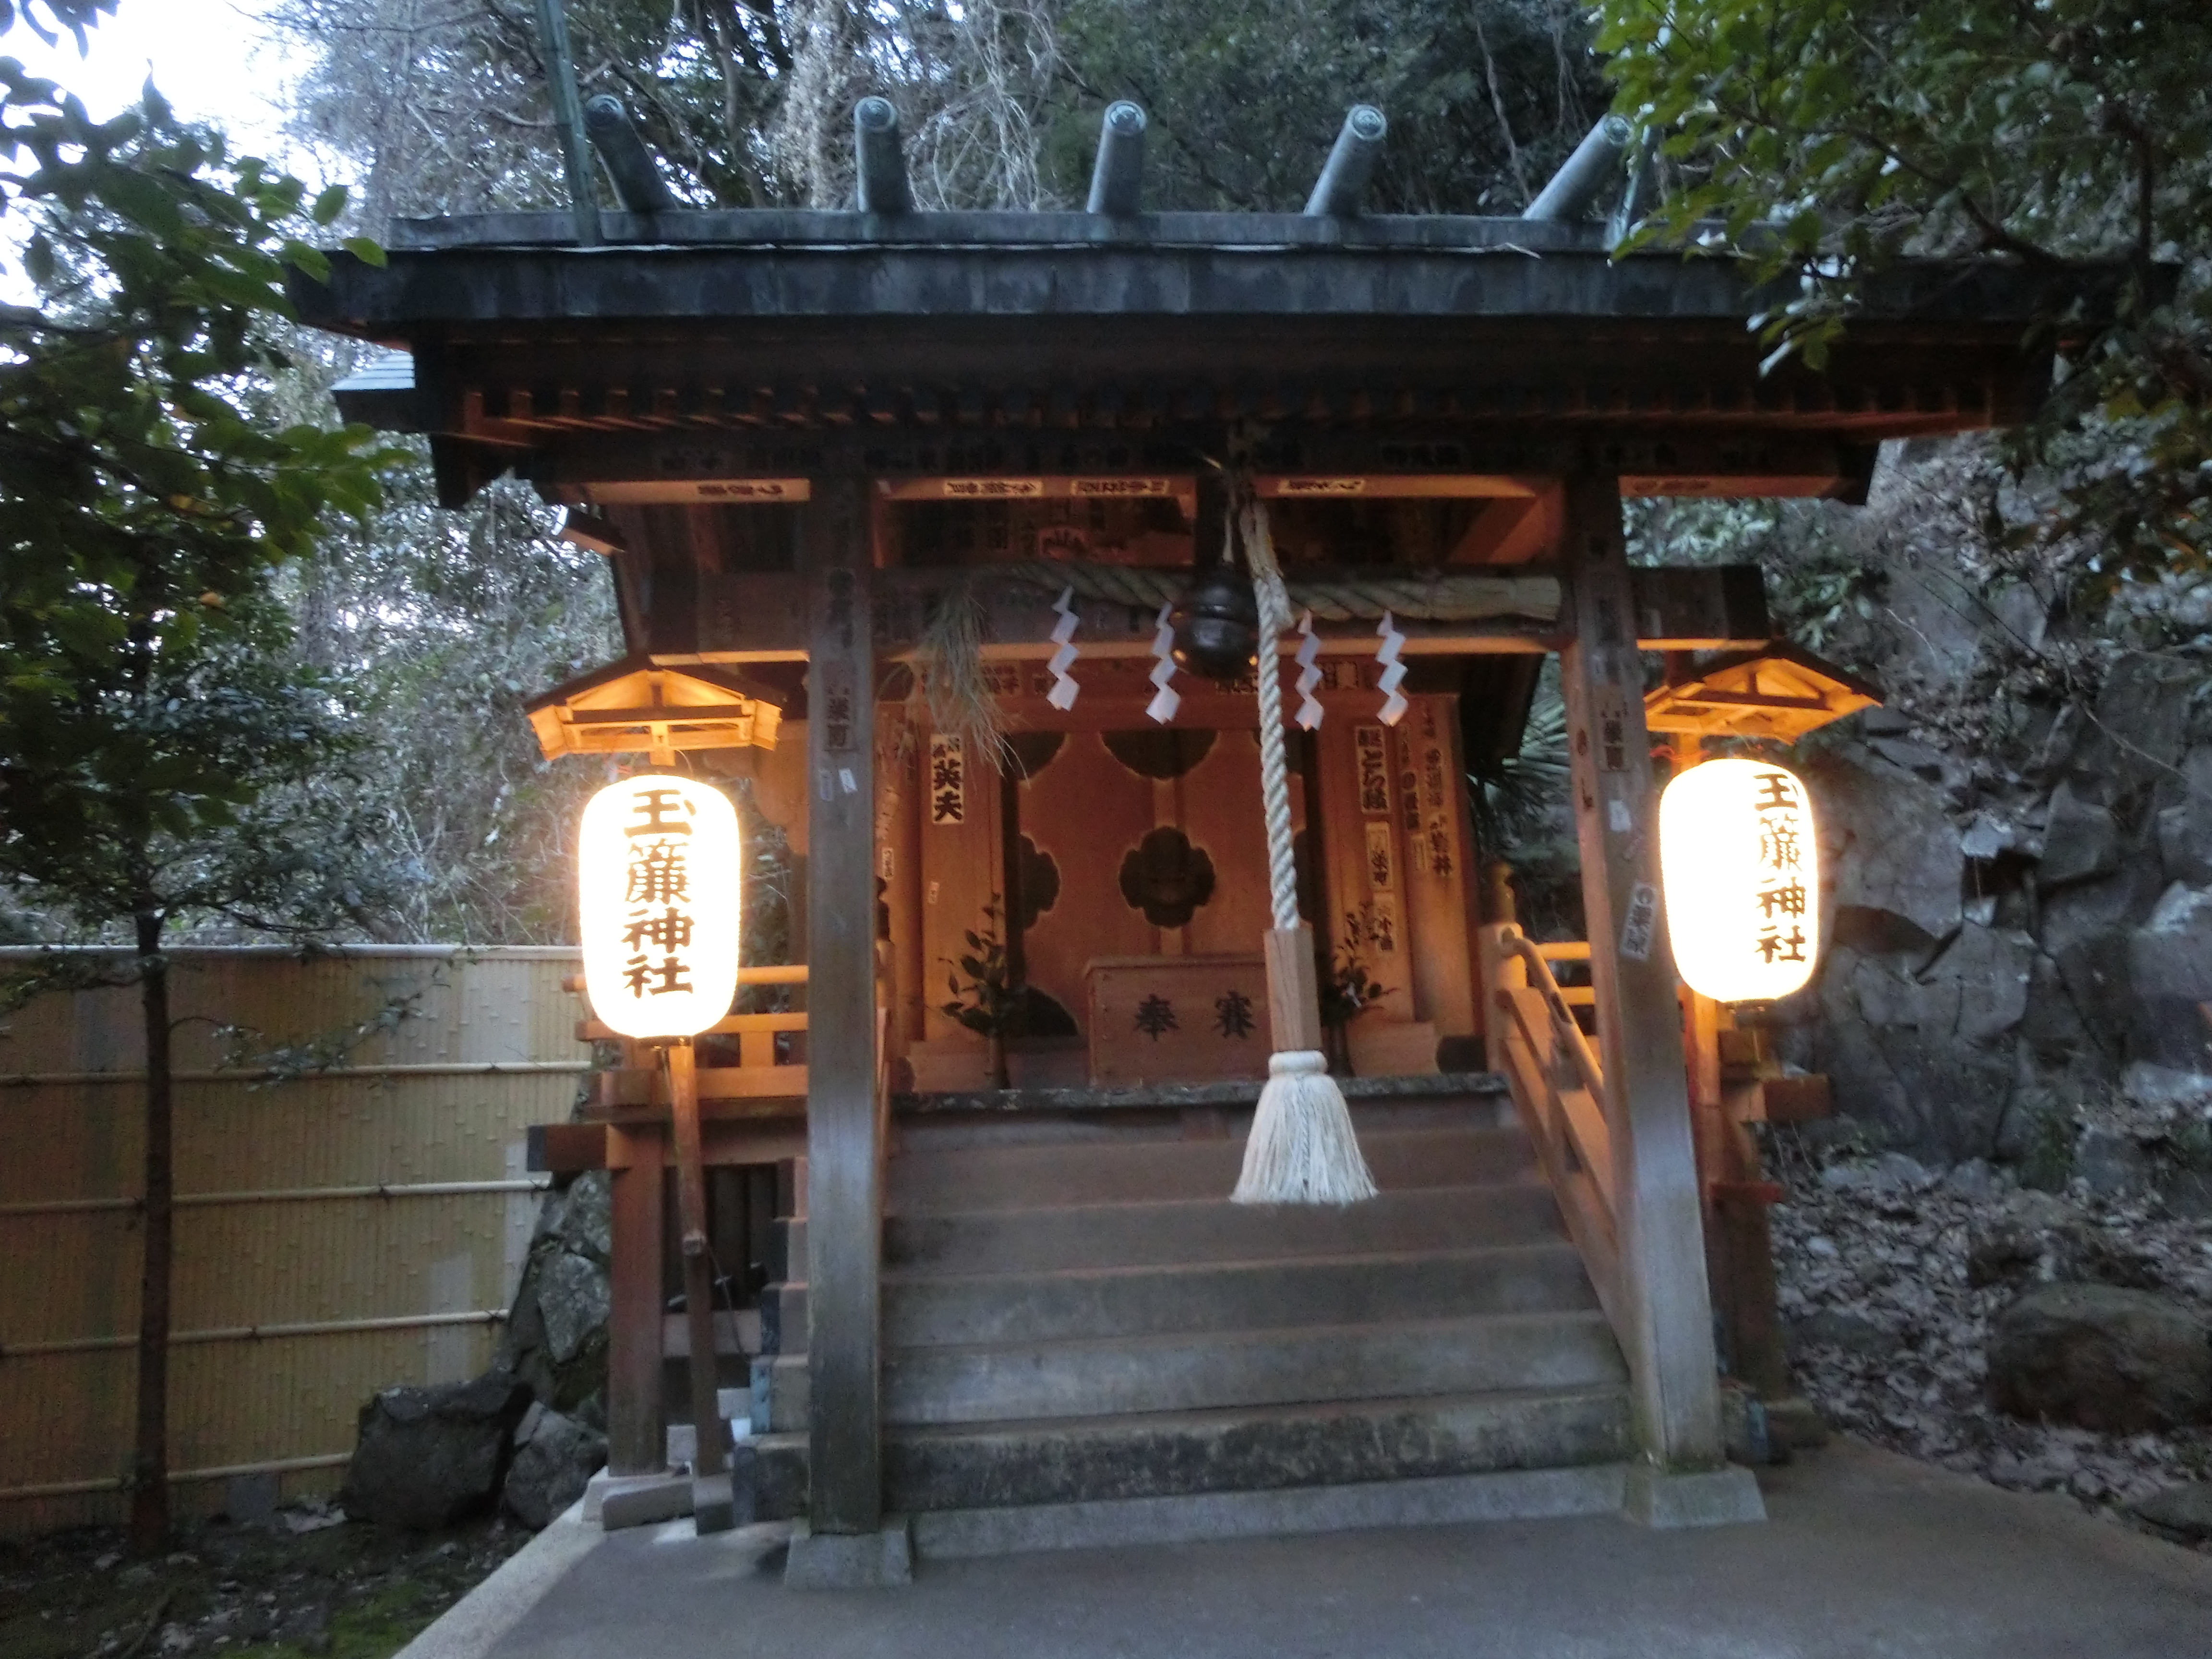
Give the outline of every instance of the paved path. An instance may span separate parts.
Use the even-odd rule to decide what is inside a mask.
[[[782,1552],[768,1528],[697,1540],[685,1522],[613,1536],[573,1564],[489,1650],[503,1659],[2212,1659],[2212,1560],[2129,1532],[2056,1498],[2015,1495],[1847,1442],[1765,1478],[1769,1523],[1698,1533],[1652,1534],[1609,1516],[921,1563],[908,1589],[841,1593],[786,1591],[778,1580]]]

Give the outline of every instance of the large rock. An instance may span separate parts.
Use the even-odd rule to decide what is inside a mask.
[[[1819,993],[1820,1024],[1811,1057],[1815,1069],[1829,1075],[1839,1112],[1878,1127],[1893,1144],[1947,1164],[1996,1152],[2017,1077],[2011,1041],[2028,1005],[2033,948],[2023,935],[1963,922],[1953,944],[1929,966],[1923,953],[1871,954],[1839,944],[1821,972]]]
[[[2061,782],[2052,797],[2044,836],[2039,878],[2051,888],[2114,872],[2120,867],[2121,835],[2118,820],[2110,807],[2080,798],[2070,782]]]
[[[2212,1068],[2212,1035],[2198,1009],[2212,999],[2212,890],[2175,883],[2163,893],[2145,923],[2130,936],[2128,954],[2130,980],[2135,1004],[2129,1035],[2128,1059],[2176,1069]]]
[[[605,1264],[611,1259],[611,1189],[609,1177],[605,1171],[591,1171],[578,1176],[567,1190],[556,1233],[564,1250]]]
[[[437,1529],[489,1505],[500,1492],[507,1470],[512,1436],[532,1401],[529,1389],[512,1376],[495,1371],[465,1383],[385,1389],[361,1407],[356,1441],[341,1502],[349,1516],[420,1529]]]
[[[2195,1482],[2165,1488],[2132,1505],[2134,1512],[2142,1520],[2185,1542],[2212,1541],[2212,1484]]]
[[[514,1449],[502,1492],[502,1506],[514,1519],[534,1530],[542,1528],[581,1497],[592,1475],[606,1463],[606,1438],[585,1422],[533,1404],[514,1432]]]
[[[1832,873],[1837,937],[1868,950],[1929,949],[1960,921],[1963,854],[1940,786],[1915,770],[1863,745],[1840,740],[1832,750],[1807,760],[1806,773],[1820,811],[1824,872]]]
[[[607,1267],[563,1250],[548,1256],[543,1263],[536,1286],[548,1351],[556,1366],[565,1366],[576,1358],[594,1334],[605,1328],[611,1311],[611,1279]]]
[[[499,1363],[528,1383],[538,1401],[559,1412],[598,1416],[605,1381],[611,1291],[610,1262],[611,1238],[610,1187],[603,1172],[591,1172],[546,1197],[502,1341]]]
[[[2160,811],[2156,820],[2156,836],[2166,879],[2201,886],[2212,885],[2212,746],[2199,746],[2188,752],[2178,780],[2171,781],[2179,799]]]
[[[2041,1286],[2018,1298],[1992,1324],[1987,1357],[1990,1397],[1997,1408],[2019,1418],[2067,1423],[2100,1431],[2130,1434],[2171,1429],[2212,1419],[2212,1341],[2203,1322],[2191,1308],[2166,1296],[2101,1285],[2064,1284]]]

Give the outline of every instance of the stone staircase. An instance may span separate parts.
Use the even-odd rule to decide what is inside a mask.
[[[1344,1211],[1230,1205],[1249,1109],[902,1119],[888,1176],[884,1310],[886,1506],[913,1517],[917,1548],[939,1556],[1031,1547],[1614,1508],[1632,1438],[1626,1367],[1505,1096],[1484,1090],[1354,1103],[1362,1143],[1383,1195]],[[768,1325],[787,1349],[756,1363],[754,1394],[763,1516],[804,1510],[806,1362],[789,1338],[805,1330],[804,1285],[780,1286]],[[805,1261],[804,1218],[790,1223],[790,1261]]]

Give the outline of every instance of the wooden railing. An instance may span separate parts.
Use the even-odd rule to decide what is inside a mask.
[[[775,1060],[775,1039],[779,1033],[804,1033],[810,1028],[807,1012],[802,1012],[727,1015],[701,1035],[738,1037],[739,1066],[701,1068],[697,1074],[701,1102],[763,1100],[803,1100],[808,1091],[808,1068],[804,1063],[778,1065]],[[666,1091],[659,1071],[644,1055],[628,1054],[625,1066],[598,1073],[598,1103],[606,1108],[666,1105]],[[739,986],[807,985],[810,973],[805,963],[740,968]],[[579,1020],[574,1031],[580,1042],[613,1040],[617,1035],[595,1018]],[[565,988],[581,991],[580,978],[562,981]]]
[[[1610,1322],[1626,1344],[1626,1307],[1616,1224],[1615,1165],[1601,1063],[1572,1012],[1574,1004],[1590,1000],[1587,988],[1562,988],[1552,970],[1553,960],[1588,959],[1588,944],[1534,944],[1511,922],[1485,927],[1485,963],[1496,1015],[1491,1020],[1492,1065],[1507,1077],[1518,1112]]]

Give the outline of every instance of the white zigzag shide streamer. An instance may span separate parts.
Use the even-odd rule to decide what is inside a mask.
[[[1172,657],[1173,629],[1170,619],[1173,606],[1171,602],[1163,604],[1158,612],[1155,638],[1152,648],[1157,663],[1149,678],[1157,692],[1147,706],[1146,714],[1157,723],[1166,724],[1173,720],[1180,705],[1180,696],[1170,684],[1176,670]]]
[[[1408,709],[1410,702],[1398,690],[1407,672],[1400,659],[1405,636],[1395,627],[1392,613],[1386,609],[1376,631],[1382,641],[1377,652],[1377,660],[1383,667],[1377,684],[1386,696],[1377,717],[1385,726],[1395,726]]]
[[[1051,708],[1065,712],[1073,707],[1080,689],[1068,672],[1080,653],[1072,640],[1080,621],[1072,605],[1074,589],[1072,585],[1066,587],[1052,607],[1060,618],[1050,635],[1058,648],[1047,665],[1054,677],[1054,684],[1046,698]]]
[[[1297,626],[1303,640],[1294,657],[1300,669],[1295,685],[1302,702],[1293,720],[1301,729],[1310,732],[1318,729],[1323,720],[1323,708],[1314,694],[1323,677],[1316,664],[1321,645],[1314,629],[1312,611],[1309,609],[1303,613]]]

